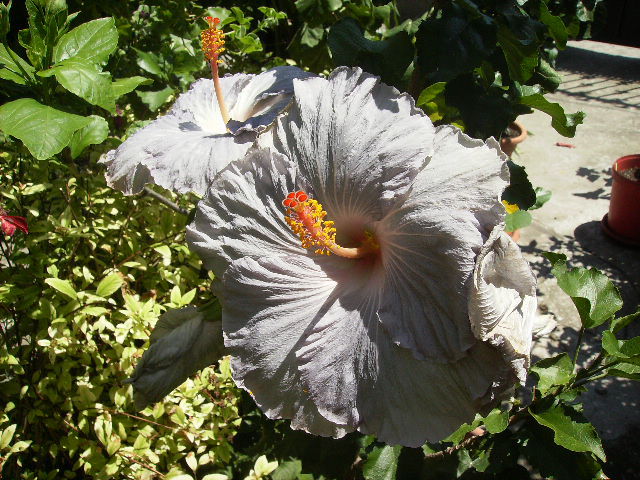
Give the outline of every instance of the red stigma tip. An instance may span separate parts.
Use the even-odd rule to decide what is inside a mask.
[[[303,202],[307,200],[308,199],[308,195],[303,191],[299,191],[295,193],[295,197],[298,201]]]
[[[291,198],[287,198],[281,203],[286,207],[291,208],[295,208],[295,205],[296,207],[298,203],[295,199]]]

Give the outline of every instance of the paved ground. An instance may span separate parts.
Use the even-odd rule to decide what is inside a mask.
[[[614,160],[621,156],[640,152],[640,49],[590,42],[569,42],[569,48],[560,54],[558,65],[564,80],[561,90],[547,98],[561,104],[567,112],[584,111],[587,115],[585,123],[579,127],[574,139],[563,138],[553,130],[548,116],[539,112],[519,118],[531,133],[513,156],[515,161],[524,165],[534,186],[541,186],[553,191],[553,198],[541,209],[533,212],[534,223],[523,231],[519,242],[538,275],[541,311],[553,314],[559,322],[559,328],[547,339],[538,343],[533,355],[544,356],[561,351],[573,351],[579,319],[571,300],[559,289],[549,272],[549,263],[540,256],[540,252],[549,250],[568,254],[572,265],[598,268],[607,272],[621,290],[627,314],[635,311],[640,303],[640,249],[626,247],[609,239],[600,230],[600,221],[607,212],[611,185],[610,168]],[[640,382],[609,380],[592,386],[585,396],[585,412],[598,429],[604,439],[611,443],[626,437],[635,429],[640,429]],[[600,341],[597,335],[589,335],[581,357],[583,362],[587,360],[594,344]],[[627,335],[640,335],[640,327],[634,327]],[[556,142],[571,143],[575,148],[556,146]]]

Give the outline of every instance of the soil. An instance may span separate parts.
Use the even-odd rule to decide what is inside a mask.
[[[619,170],[618,173],[623,177],[630,180],[640,182],[640,166],[639,168],[638,166],[623,170]]]

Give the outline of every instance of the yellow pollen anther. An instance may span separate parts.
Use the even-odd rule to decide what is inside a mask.
[[[224,47],[225,41],[224,39],[225,35],[218,27],[220,20],[219,18],[207,17],[205,18],[210,27],[201,32],[202,48],[205,58],[209,63],[211,68],[214,87],[222,118],[225,125],[229,122],[230,118],[228,110],[225,103],[219,78],[218,64],[221,63],[219,56],[225,49]]]
[[[290,192],[282,203],[286,209],[285,220],[294,233],[298,235],[304,248],[315,248],[314,252],[318,254],[330,255],[331,253],[348,258],[361,258],[378,250],[379,246],[370,232],[365,232],[365,240],[360,247],[350,248],[341,247],[335,242],[336,232],[333,221],[324,220],[327,214],[320,203],[310,198],[304,191]]]

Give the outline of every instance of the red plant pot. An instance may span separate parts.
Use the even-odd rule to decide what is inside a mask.
[[[511,128],[520,132],[518,136],[514,137],[509,137],[503,136],[500,140],[500,145],[503,152],[510,157],[513,153],[518,145],[526,139],[528,135],[526,128],[519,121],[514,121],[509,125]]]
[[[605,216],[602,223],[604,231],[614,238],[628,244],[640,246],[640,181],[635,181],[624,177],[620,172],[636,167],[640,168],[640,154],[635,154],[622,157],[617,159],[612,166],[612,175],[613,179],[609,211]]]

